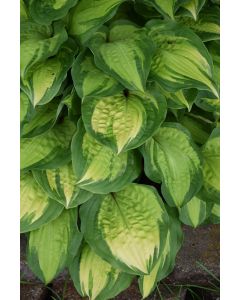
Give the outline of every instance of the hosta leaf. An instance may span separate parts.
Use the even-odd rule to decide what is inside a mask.
[[[130,92],[126,91],[107,97],[86,97],[82,103],[83,121],[87,132],[95,138],[101,143],[110,147],[115,151],[119,153],[136,148],[145,142],[154,132],[158,128],[165,118],[166,112],[166,101],[159,91],[151,88],[151,91],[144,93],[137,91]]]
[[[82,248],[81,255],[78,256],[70,267],[70,272],[75,286],[78,291],[83,297],[85,296],[92,300],[100,300],[109,299],[114,297],[123,290],[129,286],[132,279],[131,275],[124,273],[117,269],[115,269],[107,262],[100,257],[85,243]]]
[[[200,108],[206,111],[211,112],[215,112],[220,113],[220,99],[216,97],[211,93],[207,91],[199,91],[195,101],[195,104]]]
[[[135,90],[144,91],[146,87],[146,81],[150,70],[151,60],[153,54],[154,48],[152,41],[147,35],[145,31],[138,29],[133,35],[131,29],[124,39],[121,35],[112,34],[111,31],[116,30],[116,26],[120,27],[118,31],[122,26],[124,33],[126,25],[121,23],[115,25],[110,31],[108,37],[107,33],[97,32],[89,42],[89,47],[93,53],[95,62],[98,68],[102,69],[103,71],[117,80],[125,87],[131,90]],[[111,36],[116,39],[111,40]]]
[[[147,28],[149,28],[149,35],[153,40],[157,48],[156,53],[153,58],[151,69],[151,76],[168,91],[175,92],[182,88],[195,88],[212,91],[214,95],[218,96],[218,92],[213,77],[213,67],[211,57],[200,38],[189,29],[174,22],[170,22],[155,20],[147,22]]]
[[[202,178],[201,159],[200,154],[192,140],[190,134],[184,127],[177,123],[172,123],[164,123],[154,135],[142,146],[141,150],[144,157],[144,166],[146,175],[154,182],[162,182],[162,186],[161,188],[164,198],[170,206],[174,206],[181,207],[191,199],[199,190],[202,184]]]
[[[220,132],[219,128],[215,128],[212,133],[205,145],[204,144],[202,148],[203,160],[203,187],[204,197],[214,202],[219,203],[220,193]]]
[[[21,23],[21,34],[20,57],[20,65],[21,79],[23,80],[27,77],[27,72],[31,71],[31,68],[38,63],[41,63],[49,57],[55,55],[58,51],[60,47],[68,38],[67,33],[63,26],[63,23],[58,22],[54,24],[53,28],[47,26],[41,25],[28,21]]]
[[[30,104],[28,96],[23,92],[21,90],[20,95],[20,121],[21,127],[24,125],[27,120],[28,117],[29,105]]]
[[[33,171],[33,174],[36,180],[46,193],[52,198],[64,205],[66,209],[72,208],[77,206],[89,200],[93,195],[86,191],[79,188],[76,184],[76,178],[73,172],[72,163],[69,163],[57,169],[37,170]]]
[[[20,19],[21,23],[23,21],[27,21],[29,17],[28,14],[26,6],[23,0],[20,0]]]
[[[219,40],[220,36],[220,10],[218,6],[213,6],[215,7],[208,7],[205,9],[201,11],[197,20],[192,19],[191,17],[183,16],[179,16],[177,19],[178,22],[192,29],[204,42],[214,40]]]
[[[29,3],[29,10],[31,15],[36,22],[42,24],[46,25],[50,25],[53,21],[63,18],[68,12],[70,8],[74,6],[79,1],[75,0],[53,0],[55,1],[47,0],[30,0]]]
[[[21,233],[30,231],[38,228],[59,216],[64,207],[48,197],[49,196],[45,193],[34,179],[31,173],[29,172],[25,174],[21,174],[20,181],[20,229]]]
[[[69,33],[74,36],[75,36],[79,39],[81,43],[85,43],[92,35],[95,31],[99,29],[103,24],[114,16],[117,10],[119,5],[126,0],[85,0],[81,0],[74,9],[71,19]]]
[[[28,120],[24,122],[24,123],[21,129],[21,137],[28,138],[30,138],[39,135],[43,133],[52,127],[53,127],[62,109],[63,105],[63,103],[59,102],[59,99],[54,100],[50,103],[46,105],[42,106],[39,106],[34,109],[28,99],[28,109],[29,111],[28,116]]]
[[[46,284],[52,281],[61,270],[67,265],[70,255],[69,251],[73,238],[77,231],[77,209],[72,209],[70,210],[64,210],[60,216],[54,220],[38,229],[34,231],[31,231],[29,238],[27,258],[28,264],[32,271]]]
[[[149,275],[145,275],[140,277],[138,283],[139,281],[139,287],[144,300],[156,287],[158,282],[160,281],[170,274],[174,268],[176,255],[180,248],[183,240],[183,235],[180,223],[176,215],[169,215],[170,219],[166,242],[163,250],[155,266]]]
[[[184,116],[179,119],[179,123],[183,125],[184,127],[188,129],[191,134],[192,138],[194,142],[201,145],[205,143],[209,137],[211,133],[213,125],[213,124],[214,123],[207,119],[202,117],[201,115],[197,115],[192,113],[185,113]]]
[[[211,214],[208,220],[212,223],[215,224],[219,224],[220,222],[220,205],[215,203],[214,204],[212,208],[211,213]]]
[[[142,0],[143,3],[153,7],[159,12],[165,16],[166,16],[169,18],[174,19],[174,13],[176,0]],[[139,2],[141,2],[140,0]]]
[[[82,231],[86,240],[94,251],[113,266],[129,273],[141,275],[151,272],[159,257],[166,241],[166,236],[168,228],[168,216],[161,199],[153,187],[137,184],[129,184],[126,188],[116,193],[112,193],[105,196],[100,199],[91,200],[81,206],[80,211]]]
[[[182,6],[186,12],[188,14],[194,18],[196,21],[197,19],[198,13],[199,13],[203,6],[206,1],[207,0],[190,0],[187,2],[182,4]]]
[[[189,202],[179,209],[179,217],[182,223],[183,223],[190,226],[195,228],[203,223],[207,218],[210,215],[213,204],[210,202],[206,201],[202,198],[201,193],[199,193],[190,200]]]
[[[55,126],[44,134],[31,138],[27,138],[21,139],[20,148],[20,165],[21,169],[36,169],[55,168],[66,163],[70,161],[70,142],[72,138],[73,134],[75,130],[75,126],[70,120],[65,120],[64,123],[59,124]]]
[[[114,79],[103,72],[95,66],[92,55],[81,53],[76,59],[73,65],[72,70],[72,76],[75,88],[80,98],[87,96],[105,96],[113,94],[123,89],[123,87]]]
[[[140,174],[141,169],[140,166],[140,161],[137,154],[133,151],[122,153],[118,155],[109,148],[101,144],[88,134],[85,131],[82,123],[80,120],[78,124],[78,129],[72,141],[72,157],[75,173],[78,179],[77,182],[80,188],[96,193],[103,194],[118,191],[137,178]]]
[[[61,48],[57,55],[48,59],[34,67],[34,68],[30,75],[22,81],[22,88],[29,97],[33,105],[33,106],[46,104],[52,100],[56,96],[60,89],[63,81],[64,81],[67,75],[67,72],[71,66],[74,60],[74,55],[76,52],[76,43],[72,40],[68,40]]]

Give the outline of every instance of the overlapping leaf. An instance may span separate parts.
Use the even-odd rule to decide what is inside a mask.
[[[20,181],[20,228],[20,232],[27,232],[38,228],[59,216],[63,209],[62,205],[59,204],[52,199],[50,199],[48,195],[44,192],[35,180],[30,172],[25,174],[21,174]]]
[[[202,8],[206,1],[207,0],[188,0],[181,5],[184,10],[185,10],[186,14],[190,15],[191,16],[196,20],[197,20],[198,14]]]
[[[169,18],[174,19],[174,15],[175,7],[176,0],[144,0],[138,2],[143,2],[143,3],[153,7],[159,12],[165,16]]]
[[[213,78],[213,67],[212,60],[206,48],[200,38],[189,29],[174,22],[170,22],[155,20],[147,22],[147,28],[149,28],[149,35],[155,43],[157,48],[155,56],[153,57],[151,69],[151,76],[168,91],[176,91],[182,88],[196,88],[211,91],[214,95],[218,96],[217,88]]]
[[[136,148],[145,142],[151,136],[164,120],[166,112],[166,103],[165,99],[157,89],[152,89],[148,92],[144,93],[137,91],[125,91],[106,97],[86,97],[84,100],[82,105],[83,121],[87,132],[95,138],[101,143],[112,148],[115,151],[119,153]]]
[[[75,208],[70,210],[64,210],[59,217],[49,223],[34,231],[31,231],[29,238],[28,245],[27,261],[29,266],[38,277],[46,284],[52,281],[57,274],[65,267],[69,261],[70,256],[69,252],[73,238],[77,231],[77,211]]]
[[[68,12],[70,8],[77,4],[78,0],[53,0],[55,1],[47,0],[30,0],[29,3],[29,11],[34,20],[38,23],[45,25],[50,25],[53,21],[58,20],[64,17]]]
[[[144,158],[144,168],[146,174],[152,181],[162,183],[161,189],[165,199],[170,206],[174,206],[181,207],[191,199],[199,190],[202,184],[202,173],[200,153],[193,142],[189,133],[184,127],[177,123],[164,123],[156,133],[141,148]]]
[[[78,178],[77,183],[80,188],[96,193],[103,194],[118,191],[137,178],[140,173],[140,160],[138,156],[133,150],[126,153],[117,154],[107,147],[101,144],[85,132],[82,122],[78,121],[78,130],[75,135],[72,142],[72,157],[74,170],[77,178]]]
[[[85,243],[81,251],[81,255],[78,256],[73,263],[70,268],[71,275],[73,279],[75,287],[78,291],[83,297],[85,296],[92,300],[99,300],[110,299],[114,297],[129,286],[132,280],[132,276],[126,273],[121,272],[119,269],[115,269],[107,262],[100,257]]]
[[[66,119],[63,123],[55,126],[44,134],[31,138],[27,138],[21,139],[20,146],[20,165],[21,169],[35,169],[56,168],[70,161],[70,144],[73,134],[75,130],[75,125],[70,121]]]
[[[155,189],[149,186],[137,184],[131,184],[122,190],[116,193],[111,193],[98,200],[91,200],[81,206],[80,213],[82,222],[81,227],[84,237],[94,251],[113,266],[129,273],[141,275],[151,272],[160,256],[166,241],[166,237],[168,229],[168,215],[160,198]]]
[[[144,91],[146,87],[146,81],[150,70],[152,54],[153,56],[154,46],[152,41],[146,34],[145,30],[140,29],[136,26],[119,22],[113,25],[109,33],[105,29],[96,33],[90,41],[88,45],[94,55],[94,60],[97,66],[109,75],[118,80],[126,89]]]

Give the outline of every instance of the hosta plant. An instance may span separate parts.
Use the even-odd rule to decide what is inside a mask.
[[[29,267],[46,284],[50,283],[64,268],[68,269],[77,291],[92,300],[110,300],[129,286],[133,279],[137,278],[142,298],[146,298],[155,288],[159,282],[172,272],[177,254],[183,242],[182,223],[195,228],[202,224],[219,223],[219,141],[220,133],[219,68],[219,1],[201,0],[54,0],[20,0],[21,22],[20,106],[21,164],[21,232],[28,236],[27,256]]]

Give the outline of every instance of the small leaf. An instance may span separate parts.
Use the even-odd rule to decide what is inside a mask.
[[[210,202],[206,201],[202,198],[201,193],[199,193],[190,200],[189,202],[179,209],[179,218],[181,222],[185,224],[195,228],[203,223],[207,218],[210,215],[213,204]]]
[[[121,91],[123,88],[116,80],[106,74],[96,67],[93,61],[93,57],[88,54],[84,55],[84,53],[80,53],[76,59],[73,65],[72,70],[72,76],[75,87],[79,97],[82,98],[86,96],[107,96]]]
[[[43,134],[32,138],[22,138],[20,144],[20,168],[25,170],[30,169],[38,169],[55,168],[66,163],[70,161],[70,144],[73,134],[75,130],[75,126],[70,120],[65,120],[64,123],[56,125],[51,129]]]
[[[156,53],[153,58],[150,75],[155,80],[167,90],[170,92],[175,92],[183,88],[195,88],[212,91],[214,95],[218,96],[217,88],[213,78],[213,68],[212,59],[202,41],[193,31],[174,22],[161,21],[157,20],[151,20],[146,25],[149,30],[149,35],[154,42],[157,48]]]
[[[21,174],[20,181],[20,222],[21,230],[20,228],[21,233],[30,231],[38,228],[54,219],[59,216],[63,209],[63,206],[59,204],[53,200],[49,198],[49,196],[45,193],[34,179],[31,173],[27,172],[29,173]]]
[[[55,1],[47,0],[30,0],[29,3],[29,10],[31,15],[36,22],[45,25],[50,25],[53,21],[58,20],[64,17],[68,13],[69,9],[76,5],[76,3],[79,1],[75,0],[53,0]]]
[[[126,89],[144,91],[146,87],[146,82],[150,69],[154,46],[151,40],[147,35],[145,31],[136,27],[135,32],[131,29],[128,34],[123,35],[111,33],[116,30],[116,26],[120,32],[122,27],[124,34],[126,31],[126,24],[117,23],[113,26],[108,34],[104,31],[97,32],[90,41],[88,45],[94,55],[94,60],[97,67],[101,69],[110,76],[111,76],[121,83]]]
[[[84,44],[91,37],[93,33],[97,30],[106,22],[112,18],[115,14],[120,4],[126,0],[103,0],[99,1],[93,0],[81,0],[73,10],[73,15],[72,13],[69,32],[72,35],[77,37],[80,41],[80,42]]]
[[[68,38],[66,30],[64,28],[63,23],[59,22],[55,23],[53,27],[41,25],[34,23],[30,21],[26,21],[21,23],[21,34],[20,57],[20,64],[21,80],[24,80],[35,65],[44,61],[51,56],[55,55],[58,52],[60,47]]]
[[[64,210],[60,216],[54,220],[38,229],[30,232],[28,244],[27,261],[29,266],[34,273],[46,284],[52,281],[67,264],[70,256],[69,251],[73,238],[77,231],[77,212],[76,208],[71,210]]]
[[[155,189],[149,186],[137,184],[129,184],[126,188],[116,193],[112,193],[105,196],[100,199],[91,200],[81,206],[80,211],[82,231],[85,239],[96,253],[113,266],[131,274],[141,275],[150,273],[161,254],[166,241],[166,236],[168,229],[168,215],[165,209],[162,201]]]
[[[111,192],[115,192],[120,190],[139,176],[140,172],[140,160],[136,152],[130,151],[126,153],[122,153],[118,155],[109,148],[99,143],[95,139],[85,132],[82,122],[78,121],[78,129],[72,141],[72,155],[73,165],[77,179],[78,177],[77,184],[81,188],[94,193],[105,194]]]
[[[123,273],[117,269],[115,269],[108,263],[100,257],[85,243],[82,248],[81,255],[77,257],[73,263],[70,267],[70,272],[75,286],[79,293],[84,297],[89,297],[89,299],[94,300],[109,299],[114,297],[129,286],[133,277],[129,274]]]
[[[202,185],[202,180],[201,157],[199,152],[196,146],[193,142],[189,133],[184,127],[177,123],[172,123],[164,123],[159,129],[141,148],[142,153],[144,157],[144,167],[146,175],[154,182],[162,183],[161,190],[164,198],[170,206],[182,207],[186,203],[198,192]]]
[[[110,147],[118,153],[127,151],[138,147],[146,141],[155,131],[158,128],[165,118],[166,112],[166,101],[165,99],[158,90],[151,89],[149,92],[144,93],[136,91],[130,92],[126,91],[107,97],[85,97],[82,106],[83,120],[86,131],[98,141],[103,144]]]
[[[46,193],[53,199],[64,205],[66,209],[72,208],[77,206],[89,200],[93,195],[86,191],[79,188],[76,184],[76,178],[73,172],[72,163],[70,163],[56,169],[40,170],[36,170],[32,172],[36,180]]]

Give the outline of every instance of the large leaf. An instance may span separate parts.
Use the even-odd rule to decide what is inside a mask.
[[[82,220],[81,226],[84,237],[94,251],[113,266],[129,273],[141,275],[150,273],[161,254],[166,241],[166,236],[168,229],[168,216],[161,199],[154,188],[145,185],[135,184],[129,184],[126,188],[116,193],[111,193],[100,199],[91,200],[81,206],[80,211],[81,220]]]
[[[46,26],[37,24],[30,21],[26,21],[21,23],[21,34],[20,57],[20,65],[21,79],[24,80],[33,67],[38,63],[42,62],[51,56],[55,55],[58,51],[60,47],[68,38],[66,30],[64,28],[63,23],[58,22],[54,24],[53,28]]]
[[[119,269],[115,269],[107,262],[100,257],[85,243],[82,249],[81,253],[74,261],[70,267],[70,272],[75,286],[78,291],[83,297],[85,296],[92,300],[102,300],[109,299],[114,297],[129,286],[132,280],[132,276],[126,273],[122,273]]]
[[[30,0],[29,3],[29,10],[31,15],[36,22],[45,25],[49,25],[54,21],[62,18],[68,13],[69,9],[75,5],[79,1],[77,0],[53,0],[55,1],[49,0]]]
[[[158,90],[152,89],[148,92],[144,93],[137,91],[130,92],[126,91],[106,97],[85,97],[82,104],[83,120],[87,132],[95,138],[101,143],[110,147],[115,151],[119,153],[136,148],[145,142],[148,138],[152,136],[155,131],[165,119],[166,111],[166,100]]]
[[[74,55],[76,52],[76,45],[73,40],[69,39],[61,48],[57,55],[49,58],[43,62],[38,64],[34,67],[30,73],[21,83],[21,87],[28,96],[31,101],[33,106],[46,104],[52,100],[56,96],[60,89],[63,82],[67,76],[67,72],[71,66],[74,60]]]
[[[52,102],[48,104],[43,106],[39,106],[34,109],[32,105],[32,103],[31,105],[28,98],[28,105],[27,110],[28,108],[27,120],[24,121],[21,128],[21,137],[26,138],[30,138],[39,135],[43,133],[54,126],[61,111],[63,107],[63,102],[62,104],[58,98],[52,101]],[[21,105],[22,107],[22,103],[21,101]],[[21,94],[22,96],[22,91]]]
[[[52,198],[64,205],[66,209],[72,208],[77,206],[89,200],[93,195],[86,191],[79,188],[76,184],[76,178],[73,172],[72,163],[70,163],[56,169],[40,170],[36,170],[32,172],[36,180],[47,194]]]
[[[207,219],[211,212],[213,205],[212,203],[208,201],[204,201],[204,200],[201,195],[201,193],[199,193],[190,200],[189,202],[179,209],[179,217],[182,223],[183,223],[190,226],[195,228],[200,225]]]
[[[144,91],[146,87],[146,81],[150,70],[152,55],[153,55],[154,47],[152,40],[147,35],[145,30],[137,28],[136,26],[122,23],[116,23],[107,34],[106,30],[96,33],[90,41],[88,45],[94,55],[95,64],[106,73],[120,82],[125,87],[131,90],[135,90]],[[118,32],[114,34],[114,30]],[[131,29],[126,31],[126,29],[130,28]]]
[[[191,16],[196,20],[197,20],[198,14],[202,8],[206,1],[207,0],[188,0],[187,2],[182,4],[183,9],[186,11],[186,14]]]
[[[80,98],[87,96],[107,96],[113,94],[122,90],[123,88],[117,81],[103,72],[95,66],[92,55],[86,54],[81,52],[76,59],[73,65],[72,70],[72,76],[75,88]]]
[[[117,10],[119,5],[126,0],[100,0],[102,1],[96,0],[81,0],[74,9],[71,19],[69,33],[74,36],[75,36],[79,39],[81,43],[85,43],[92,35],[95,31],[99,29],[104,23],[113,17]]]
[[[20,229],[21,233],[30,231],[38,228],[59,216],[63,209],[63,206],[59,204],[52,199],[50,199],[48,195],[44,192],[35,180],[30,172],[25,174],[21,174],[20,181]]]
[[[54,220],[47,224],[36,230],[31,232],[29,236],[27,258],[28,264],[32,271],[46,284],[52,281],[67,264],[69,262],[70,254],[70,249],[73,238],[77,232],[77,209],[72,209],[70,210],[64,210],[60,216]]]
[[[141,148],[144,158],[144,166],[146,174],[152,181],[162,183],[161,188],[164,198],[170,206],[174,206],[181,207],[191,199],[199,190],[202,184],[202,174],[200,153],[192,140],[190,134],[184,127],[177,123],[171,123],[169,122],[162,125],[153,137],[146,142]]]
[[[104,194],[118,191],[137,178],[140,174],[140,161],[138,157],[138,154],[133,151],[122,153],[118,155],[109,148],[99,143],[95,139],[85,132],[82,122],[78,121],[78,129],[72,141],[72,157],[74,170],[78,180],[78,184],[81,188],[95,193]]]
[[[153,7],[159,12],[165,16],[169,18],[174,19],[174,13],[176,0],[144,0],[142,1],[138,1],[141,3],[146,4]]]
[[[220,128],[215,128],[209,138],[205,145],[204,144],[202,148],[203,160],[203,189],[204,197],[214,202],[219,203],[220,197]]]
[[[180,248],[182,244],[183,239],[183,235],[180,222],[179,222],[175,212],[173,213],[168,209],[170,213],[169,215],[170,219],[166,242],[163,250],[155,266],[149,275],[145,275],[140,277],[138,283],[139,281],[139,287],[144,300],[156,287],[158,282],[160,281],[170,274],[174,268],[176,255]]]
[[[149,30],[149,35],[155,43],[157,49],[152,61],[151,72],[151,76],[168,91],[176,91],[182,88],[195,88],[212,91],[218,97],[218,93],[216,85],[213,79],[213,66],[211,57],[200,38],[191,30],[174,22],[170,22],[155,20],[153,20],[148,22],[146,26]]]
[[[75,126],[70,120],[65,120],[63,123],[56,125],[51,129],[41,135],[31,138],[25,138],[21,139],[20,148],[20,169],[38,169],[55,168],[66,163],[70,161],[70,144],[73,134],[75,130]]]

